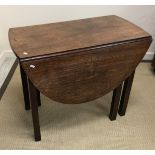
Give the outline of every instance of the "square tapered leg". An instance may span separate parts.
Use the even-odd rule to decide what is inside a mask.
[[[22,83],[23,93],[25,105],[25,110],[29,110],[30,109],[30,105],[29,94],[28,81],[27,76],[21,65],[20,66],[20,70]]]
[[[130,94],[132,85],[135,72],[134,70],[131,75],[124,81],[124,86],[123,87],[121,99],[119,108],[118,112],[120,116],[124,116],[126,112],[127,107]]]
[[[30,100],[32,111],[32,117],[33,121],[34,133],[35,141],[40,141],[41,139],[40,126],[39,122],[38,107],[38,94],[37,90],[31,81],[28,79],[29,87],[29,92]]]
[[[20,64],[20,68],[22,83],[23,91],[25,106],[25,110],[29,110],[30,108],[29,91],[28,84],[28,79],[27,75],[26,75],[24,70],[23,69],[21,65]],[[39,90],[35,90],[37,91],[37,94],[38,98],[37,96],[38,102],[38,106],[42,106],[41,105],[40,93]]]
[[[41,100],[40,96],[40,92],[37,88],[36,92],[37,90],[37,96],[38,102],[38,106],[41,106]]]
[[[118,111],[118,108],[120,100],[121,93],[122,87],[122,82],[118,87],[114,89],[113,94],[111,106],[109,117],[111,121],[116,120],[117,115]]]

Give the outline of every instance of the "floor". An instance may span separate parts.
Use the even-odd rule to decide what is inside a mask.
[[[31,111],[25,111],[24,107],[21,83],[19,71],[18,67],[5,93],[0,102],[0,149],[155,149],[155,74],[152,72],[150,63],[141,63],[138,67],[136,73],[131,94],[126,116],[122,117],[118,116],[116,121],[110,121],[108,117],[112,94],[110,93],[103,97],[88,103],[76,105],[66,105],[54,102],[42,95],[41,97],[42,105],[39,109],[42,138],[41,142],[35,142],[33,138],[33,128],[32,124]]]

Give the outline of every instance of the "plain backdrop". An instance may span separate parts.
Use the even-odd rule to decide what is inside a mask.
[[[98,16],[111,15],[113,14],[118,15],[125,18],[141,27],[148,32],[155,38],[155,6],[117,6],[109,6],[103,5],[97,6],[76,6],[70,6],[72,5],[64,6],[56,6],[52,5],[44,6],[46,5],[40,6],[32,5],[34,6],[0,6],[0,52],[4,51],[5,50],[10,50],[10,47],[8,39],[8,29],[12,27],[24,26],[31,25],[41,24],[62,21],[85,18]],[[155,42],[154,40],[149,50],[149,53],[154,53],[155,46]]]

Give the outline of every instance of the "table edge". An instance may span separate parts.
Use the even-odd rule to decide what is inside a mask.
[[[84,48],[69,50],[56,53],[52,53],[48,54],[35,56],[23,58],[18,57],[18,55],[16,55],[17,54],[13,51],[17,57],[18,58],[20,62],[35,60],[46,58],[58,56],[67,55],[81,53],[86,52],[97,49],[103,48],[107,48],[112,46],[116,46],[124,44],[133,43],[145,40],[150,40],[151,43],[152,41],[153,40],[151,35],[148,35],[148,36],[140,38],[133,39],[129,40],[122,41],[110,43],[109,44],[105,44],[94,46],[92,46]]]

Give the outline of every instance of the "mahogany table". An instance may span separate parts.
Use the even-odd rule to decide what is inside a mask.
[[[41,105],[40,100],[40,92],[55,101],[67,104],[75,104],[87,102],[98,98],[113,90],[113,95],[109,117],[112,121],[116,119],[117,111],[121,116],[125,114],[135,70],[137,66],[142,59],[151,44],[152,38],[149,34],[142,29],[120,17],[113,15],[110,16],[98,17],[71,21],[48,24],[30,26],[15,28],[11,28],[9,31],[9,38],[11,46],[19,61],[21,73],[26,110],[30,109],[30,103],[31,103],[35,140],[37,141],[41,140],[38,112],[38,105]]]

